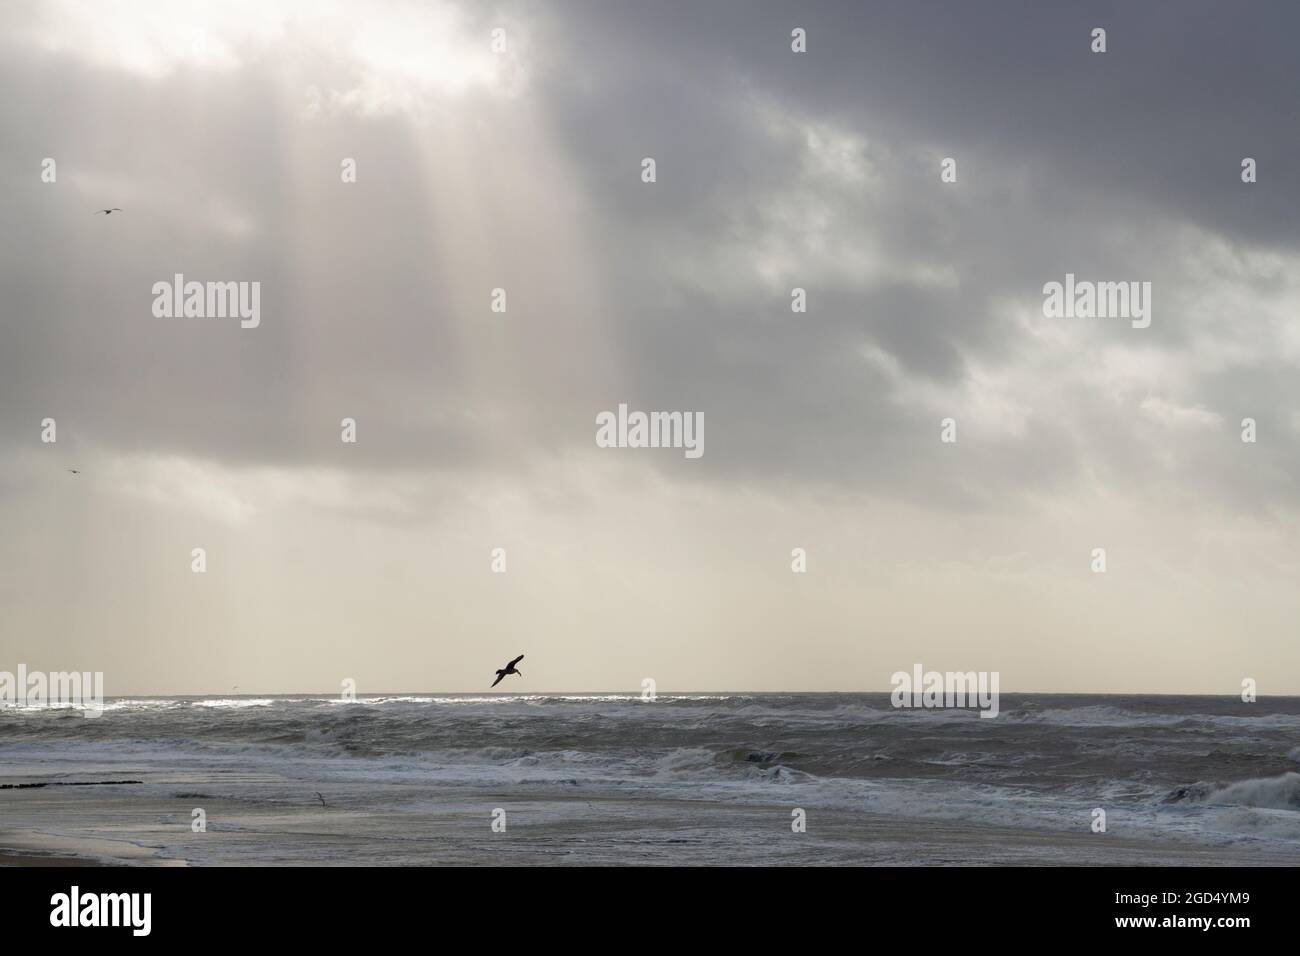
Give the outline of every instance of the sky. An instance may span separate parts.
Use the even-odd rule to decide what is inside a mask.
[[[896,670],[997,671],[1002,691],[1238,694],[1249,677],[1263,694],[1300,694],[1300,318],[1300,111],[1294,43],[1300,12],[1292,3],[643,3],[19,2],[0,12],[0,670],[103,670],[106,694],[308,693],[484,690],[508,659],[527,654],[511,692],[701,690],[886,691]],[[596,417],[619,407],[702,416],[703,452],[598,445]],[[259,282],[259,322],[155,314],[155,282]],[[1119,317],[1046,316],[1045,283],[1150,282],[1150,327]]]

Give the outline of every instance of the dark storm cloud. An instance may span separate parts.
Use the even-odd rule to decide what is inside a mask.
[[[1201,436],[1134,430],[1141,389],[1110,408],[1099,393],[1059,382],[1015,312],[1039,309],[1042,284],[1066,273],[1157,282],[1157,321],[1145,332],[1100,325],[1088,345],[1161,354],[1171,369],[1206,336],[1232,334],[1193,317],[1177,230],[1195,226],[1237,248],[1296,252],[1298,180],[1285,171],[1300,151],[1290,39],[1300,17],[1290,5],[1122,4],[1085,10],[1049,4],[587,4],[524,11],[534,18],[528,88],[515,100],[465,93],[440,131],[448,154],[468,142],[469,165],[420,151],[421,114],[339,110],[305,121],[299,87],[286,95],[272,61],[255,58],[227,74],[180,69],[162,82],[11,40],[0,68],[6,308],[0,364],[0,421],[8,447],[31,444],[41,417],[55,414],[69,439],[113,452],[165,452],[237,464],[361,466],[339,454],[338,419],[349,414],[363,423],[366,468],[514,471],[560,453],[593,454],[594,413],[618,404],[705,412],[708,452],[694,466],[647,458],[677,478],[840,487],[964,508],[1004,500],[1011,489],[1056,491],[1086,467],[1134,488],[1212,457]],[[1174,399],[1221,415],[1216,441],[1230,447],[1238,418],[1252,413],[1292,439],[1293,366],[1191,370]],[[264,324],[256,331],[151,318],[149,287],[181,270],[189,278],[262,280]],[[1018,427],[962,428],[960,467],[941,457],[939,415],[967,422],[974,369],[994,369],[1027,407]],[[1282,440],[1259,446],[1247,496],[1293,501],[1297,462]],[[294,79],[318,77],[325,88],[356,82],[356,67],[314,52]],[[542,201],[557,185],[531,149],[553,149],[573,203],[559,215]],[[1240,470],[1198,466],[1189,479],[1240,496]],[[512,297],[509,318],[489,326],[487,291],[503,284]],[[1247,154],[1260,160],[1260,183],[1244,187],[1238,165]],[[60,186],[39,183],[38,160],[59,159]],[[938,158],[957,157],[959,184],[939,184]],[[359,158],[359,183],[339,186],[342,156]],[[581,258],[562,258],[554,235],[572,230]],[[790,313],[789,288],[807,287],[810,313]],[[122,220],[90,219],[95,204],[127,205]],[[447,213],[458,194],[471,196],[472,223]],[[807,28],[810,53],[790,53],[789,30]],[[1089,53],[1089,30],[1107,28],[1109,53]],[[1242,282],[1262,295],[1284,295],[1265,275]],[[658,183],[639,182],[641,157],[658,160]],[[897,364],[892,374],[864,357],[873,353]],[[89,194],[80,181],[126,196]]]
[[[1300,24],[1300,9],[1286,2],[1250,3],[1229,10],[1220,3],[1168,2],[1070,5],[1002,2],[970,6],[933,2],[774,4],[586,4],[571,8],[559,34],[572,40],[572,54],[609,91],[618,90],[624,116],[638,124],[664,114],[667,126],[681,125],[658,93],[670,84],[694,93],[670,101],[683,105],[742,79],[807,115],[832,117],[868,133],[882,125],[941,146],[954,155],[970,149],[992,150],[1002,162],[1048,169],[1060,188],[1124,194],[1171,207],[1201,223],[1245,238],[1296,245],[1300,231],[1286,209],[1300,199],[1300,182],[1285,172],[1300,149],[1300,109],[1293,94],[1296,78],[1290,38]],[[1246,154],[1272,170],[1250,194],[1243,194],[1236,174]],[[796,25],[809,30],[809,54],[791,58],[788,33]],[[1090,53],[1090,31],[1096,26],[1108,30],[1108,53]]]
[[[624,353],[643,357],[629,371],[636,394],[686,397],[715,414],[713,467],[741,467],[753,479],[795,473],[810,480],[834,478],[904,494],[958,489],[960,478],[934,476],[927,453],[938,429],[929,411],[890,404],[885,385],[852,359],[861,346],[880,346],[913,378],[960,385],[971,361],[1012,366],[1034,347],[1004,309],[1009,298],[1036,310],[1042,284],[1070,271],[1102,278],[1157,278],[1158,324],[1137,339],[1126,329],[1099,327],[1094,339],[1139,352],[1156,349],[1176,355],[1206,330],[1191,317],[1179,251],[1169,248],[1171,233],[1190,225],[1239,246],[1294,251],[1300,237],[1292,210],[1300,192],[1286,159],[1300,154],[1300,125],[1291,122],[1294,70],[1286,39],[1298,19],[1293,7],[1263,4],[1232,13],[1208,4],[1119,5],[1085,10],[1029,4],[984,5],[977,10],[909,3],[869,5],[847,13],[843,5],[708,5],[587,5],[556,25],[551,39],[592,83],[574,83],[568,69],[543,71],[541,84],[553,127],[567,135],[567,153],[609,217],[602,269],[617,276],[625,307],[611,319]],[[791,317],[785,291],[760,288],[727,297],[710,288],[665,289],[664,261],[698,255],[782,229],[762,209],[792,187],[798,201],[824,201],[833,214],[829,252],[881,235],[895,259],[948,265],[956,283],[937,290],[918,283],[786,282],[810,287],[811,315]],[[1014,443],[963,459],[964,475],[997,495],[1022,482],[1032,487],[1086,466],[1135,486],[1174,465],[1192,470],[1202,450],[1178,434],[1146,433],[1140,442],[1113,438],[1133,428],[1139,394],[1128,408],[1080,414],[1076,423],[1040,419]],[[803,154],[797,138],[765,136],[756,108],[861,137],[886,189],[800,182]],[[1188,398],[1225,416],[1215,436],[1217,453],[1231,456],[1240,416],[1287,407],[1293,370],[1269,364],[1227,393],[1208,375]],[[628,188],[627,160],[645,154],[659,160],[659,183],[649,189]],[[1296,474],[1286,443],[1259,450],[1273,473]],[[1244,155],[1258,159],[1268,181],[1245,187],[1238,177]],[[959,186],[938,186],[937,158],[958,157]],[[807,28],[810,53],[790,54],[789,30]],[[1109,52],[1090,53],[1090,30],[1107,28]],[[758,277],[717,274],[717,287],[727,288]],[[1223,481],[1239,482],[1239,469],[1224,465]],[[1099,397],[1080,393],[1075,407]]]

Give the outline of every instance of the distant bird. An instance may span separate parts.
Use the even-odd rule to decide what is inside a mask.
[[[80,470],[70,468],[66,470],[75,475],[80,474]]]
[[[93,214],[102,214],[110,215],[114,211],[124,211],[119,207],[113,207],[111,208],[98,210]]]
[[[494,687],[507,675],[516,674],[522,676],[522,672],[517,670],[515,666],[525,656],[522,654],[507,664],[505,668],[496,671],[496,679],[491,686]]]
[[[320,792],[315,792],[323,807],[327,808],[328,806],[324,798]]]

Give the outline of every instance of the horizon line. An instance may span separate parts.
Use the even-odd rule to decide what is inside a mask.
[[[618,696],[642,700],[641,692],[628,690],[543,690],[524,693],[508,693],[485,691],[404,690],[356,693],[356,699],[391,697],[444,696],[477,696],[505,698],[556,696]],[[139,693],[104,695],[104,700],[184,698],[222,698],[297,697],[327,700],[343,700],[339,692],[287,691],[228,691],[212,693]],[[831,695],[850,696],[873,695],[890,696],[895,692],[893,688],[884,690],[656,690],[656,697],[672,697],[710,695],[743,696],[768,695]],[[999,691],[1000,696],[1126,696],[1144,698],[1169,697],[1197,697],[1239,699],[1240,693],[1220,693],[1104,691],[1013,691]],[[1257,693],[1256,698],[1300,698],[1300,693]]]

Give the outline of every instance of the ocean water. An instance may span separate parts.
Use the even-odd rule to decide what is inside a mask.
[[[633,695],[401,695],[342,700],[307,696],[114,699],[96,720],[68,710],[0,708],[0,787],[0,843],[50,838],[93,855],[122,859],[117,844],[193,863],[726,863],[1175,862],[1185,853],[1200,862],[1300,862],[1300,698],[1271,698],[1247,705],[1233,698],[1002,694],[1000,716],[982,720],[974,710],[894,710],[885,694],[718,694],[666,695],[648,703]],[[1093,808],[1106,810],[1106,833],[1092,833]],[[807,832],[795,833],[790,823],[802,811]],[[194,829],[195,810],[203,811],[205,829]]]

